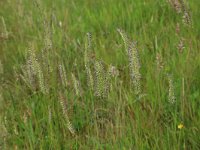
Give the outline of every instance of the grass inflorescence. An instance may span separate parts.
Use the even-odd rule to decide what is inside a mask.
[[[117,149],[145,149],[200,149],[199,139],[200,127],[200,107],[199,103],[200,95],[199,91],[200,79],[199,38],[200,26],[198,9],[200,5],[198,0],[187,1],[183,0],[140,0],[128,1],[112,0],[92,1],[88,0],[82,1],[60,1],[40,0],[28,1],[22,0],[18,1],[2,0],[0,4],[0,107],[0,149]]]

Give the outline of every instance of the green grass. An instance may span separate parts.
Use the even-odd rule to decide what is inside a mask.
[[[149,149],[176,150],[196,150],[200,149],[200,50],[200,29],[199,12],[200,0],[192,0],[187,3],[192,21],[192,27],[182,24],[182,14],[177,14],[166,0],[103,0],[99,1],[89,0],[79,0],[75,1],[65,0],[56,1],[44,0],[22,1],[0,0],[0,58],[3,68],[0,74],[0,149],[112,149],[132,149],[145,150]],[[129,61],[123,41],[117,30],[119,28],[126,32],[130,40],[137,41],[140,65],[142,98],[138,98],[131,81],[129,65]],[[29,87],[23,79],[23,67],[26,63],[30,44],[35,50],[36,56],[43,76],[37,72],[33,86]],[[87,73],[84,60],[88,31],[92,34],[92,47],[88,51],[89,66],[93,76],[98,75],[94,83],[102,93],[106,85],[103,78],[107,78],[111,86],[107,96],[96,96],[92,88],[88,86]],[[175,100],[173,104],[169,102],[169,80],[172,76],[172,83]],[[59,64],[65,69],[67,82],[60,82]],[[115,66],[119,72],[118,76],[107,75],[110,65]],[[184,48],[182,53],[177,47],[181,38],[183,38]],[[42,78],[49,92],[42,89]],[[69,131],[69,122],[74,130],[75,134]],[[180,33],[176,33],[177,22],[180,26]],[[160,55],[159,71],[157,64],[157,56]],[[52,48],[47,48],[48,41],[52,42]],[[177,127],[181,124],[185,125],[181,130]],[[48,49],[43,53],[41,52],[44,48]],[[103,64],[98,68],[97,63]],[[48,32],[52,33],[48,38]],[[77,84],[75,89],[74,80]]]

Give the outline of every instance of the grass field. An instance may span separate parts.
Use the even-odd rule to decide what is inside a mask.
[[[59,0],[55,1],[47,0],[20,0],[16,1],[8,0],[0,0],[0,112],[0,149],[4,150],[11,149],[50,149],[54,150],[67,149],[95,150],[96,149],[119,150],[200,150],[200,10],[200,0],[194,0],[104,0]]]

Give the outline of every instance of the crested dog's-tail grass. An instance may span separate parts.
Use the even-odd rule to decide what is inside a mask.
[[[176,12],[177,14],[181,14],[182,16],[182,21],[185,25],[190,26],[192,26],[192,23],[190,11],[189,12],[188,7],[184,1],[185,0],[168,0],[168,1],[171,6]]]
[[[67,111],[66,102],[63,96],[61,95],[63,94],[59,94],[59,98],[60,104],[61,105],[63,114],[67,123],[67,126],[72,135],[75,135],[76,133],[76,132],[69,119],[68,112]]]
[[[82,95],[81,92],[80,82],[79,82],[73,73],[71,73],[73,83],[75,92],[77,96],[81,96]]]
[[[95,75],[94,80],[95,78],[94,82],[95,80],[94,84],[95,83],[94,85],[95,93],[94,92],[95,96],[100,97],[102,97],[104,89],[104,68],[102,63],[98,61],[95,61],[94,67],[95,69]]]
[[[111,71],[110,67],[107,69],[106,69],[101,61],[96,60],[95,63],[94,67],[95,71],[94,82],[95,80],[94,84],[94,88],[95,92],[94,91],[95,96],[102,98],[107,98],[110,90],[111,82]]]
[[[43,71],[41,67],[40,63],[36,55],[34,45],[33,47],[33,43],[30,43],[29,45],[28,52],[26,60],[26,64],[21,66],[22,74],[20,74],[20,75],[23,80],[28,86],[30,88],[34,91],[39,87],[40,91],[44,94],[47,94],[49,91],[48,87],[45,85],[45,81]]]
[[[123,40],[125,47],[126,53],[128,54],[129,45],[131,44],[131,43],[126,33],[121,29],[117,29],[117,30],[121,36]]]
[[[163,58],[161,54],[162,53],[157,53],[156,56],[156,63],[157,71],[160,72],[164,67],[164,63]]]
[[[58,69],[59,71],[59,75],[61,82],[62,85],[65,89],[67,86],[67,81],[66,72],[63,64],[60,64]]]
[[[87,41],[85,47],[84,56],[84,60],[85,66],[87,77],[87,82],[88,86],[92,91],[94,87],[94,81],[90,67],[91,61],[88,55],[88,53],[92,52],[91,51],[92,43],[92,37],[91,33],[87,33]]]
[[[182,8],[181,3],[179,0],[168,0],[169,3],[174,10],[179,14],[182,12]]]
[[[135,94],[140,97],[139,95],[141,94],[141,78],[140,67],[141,67],[140,63],[138,50],[136,46],[136,42],[131,42],[126,34],[123,30],[119,29],[118,30],[118,31],[120,34],[125,44],[125,47],[127,54],[129,62],[129,67],[131,80],[133,84],[134,88]]]
[[[197,1],[199,0],[190,1],[188,6],[186,0],[172,0],[168,0],[171,5],[166,5],[166,0],[162,1],[148,0],[142,2],[138,0],[123,2],[119,0],[102,1],[94,2],[90,0],[80,1],[60,1],[40,0],[12,2],[11,0],[0,0],[0,6],[4,6],[0,10],[0,59],[3,64],[3,70],[0,62],[0,149],[106,149],[198,149],[199,113],[198,99],[200,95],[198,90],[199,77],[198,40],[200,28],[198,20],[199,15]],[[188,26],[193,18],[194,24],[193,29]],[[117,27],[121,27],[124,31],[120,29],[114,32]],[[93,33],[86,33],[89,29]],[[144,99],[144,93],[148,94]],[[135,40],[138,40],[138,46]]]
[[[173,79],[172,75],[168,75],[168,80],[169,88],[168,95],[168,99],[169,103],[173,104],[173,102],[174,104],[176,99],[175,95],[175,91],[174,86]]]
[[[192,22],[191,13],[190,13],[188,4],[185,2],[183,1],[185,0],[180,0],[182,7],[183,16],[182,14],[182,20],[185,25],[192,27]]]
[[[44,23],[44,49],[47,51],[51,50],[53,45],[52,42],[52,36],[53,32],[52,34],[52,28],[50,23],[47,18],[46,20],[45,18]]]

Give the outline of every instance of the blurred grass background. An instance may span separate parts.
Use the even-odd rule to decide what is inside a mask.
[[[182,21],[182,15],[177,13],[166,0],[128,0],[124,1],[118,0],[79,0],[75,1],[65,0],[52,1],[48,0],[18,1],[0,0],[0,15],[1,19],[0,32],[5,32],[5,24],[8,35],[6,39],[1,35],[0,44],[0,58],[3,68],[1,75],[1,102],[0,107],[2,130],[1,128],[0,148],[7,149],[129,149],[200,149],[200,81],[199,77],[200,73],[200,21],[199,0],[191,0],[186,3],[191,15],[192,27],[184,25]],[[51,25],[53,47],[48,58],[55,73],[51,78],[51,89],[49,94],[45,95],[40,92],[31,93],[20,79],[21,67],[25,62],[27,50],[30,42],[34,45],[38,56],[43,46],[45,33],[44,19],[48,19]],[[119,69],[119,77],[112,79],[112,89],[107,99],[99,100],[88,90],[86,82],[86,75],[83,58],[87,32],[92,33],[92,54],[96,60],[100,60],[107,66],[111,64]],[[137,41],[141,63],[142,85],[143,92],[147,95],[140,101],[135,103],[135,96],[130,85],[128,63],[123,42],[117,31],[118,27],[123,29],[131,39]],[[71,84],[65,90],[70,119],[77,132],[77,136],[72,136],[68,129],[60,107],[58,95],[60,88],[56,78],[57,67],[60,62],[64,64],[69,82],[71,73],[75,74],[79,81],[84,92],[83,96],[76,96]],[[172,106],[168,101],[168,86],[167,77],[168,73],[173,75],[176,102]],[[164,66],[161,71],[157,71],[156,59],[158,54],[162,57]],[[184,47],[183,52],[179,52],[177,46],[183,37]],[[96,113],[101,113],[103,119],[99,121],[96,117]],[[180,27],[180,32],[176,34],[177,22]],[[51,111],[52,118],[49,123],[49,107]],[[185,125],[182,129],[177,128],[179,124]],[[22,120],[25,114],[27,121]]]

